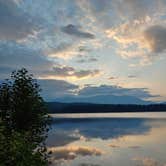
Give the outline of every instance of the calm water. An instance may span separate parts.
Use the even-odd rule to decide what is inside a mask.
[[[47,146],[52,152],[52,165],[69,166],[166,166],[166,113],[119,113],[114,114],[110,113],[111,114],[80,114],[52,115],[54,119],[47,141]]]

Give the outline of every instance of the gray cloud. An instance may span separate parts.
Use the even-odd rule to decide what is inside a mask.
[[[40,85],[42,89],[42,96],[47,100],[55,100],[56,97],[59,97],[73,94],[73,92],[71,91],[78,89],[79,86],[65,81],[63,80],[56,80],[46,79],[42,80],[44,79],[39,79],[38,82]]]
[[[73,102],[78,103],[76,102],[89,103],[109,104],[150,104],[153,102],[149,101],[145,101],[145,99],[148,100],[153,97],[159,97],[159,95],[152,95],[147,88],[125,88],[116,86],[106,85],[95,86],[87,85],[87,86],[81,89],[76,90],[74,93],[69,96],[63,96],[59,98],[56,98],[56,101],[61,102],[71,103]],[[76,94],[78,95],[73,95]]]
[[[81,78],[91,76],[95,76],[101,73],[100,72],[100,71],[96,69],[97,70],[77,70],[74,68],[70,66],[64,66],[58,65],[56,66],[55,66],[51,69],[53,70],[47,71],[46,70],[46,74],[49,74],[53,76],[62,77],[72,77]]]
[[[79,78],[89,76],[95,76],[99,74],[100,72],[100,71],[96,69],[97,70],[82,70],[75,72],[75,76]]]
[[[40,84],[43,90],[42,94],[45,99],[47,100],[51,100],[65,102],[86,102],[91,101],[94,103],[99,103],[103,101],[108,102],[114,102],[118,103],[123,101],[124,103],[137,102],[141,100],[139,99],[148,99],[154,97],[158,97],[158,95],[153,95],[145,88],[124,88],[115,86],[105,85],[97,86],[89,85],[85,85],[87,86],[79,90],[79,86],[62,80],[39,80],[39,84]]]
[[[86,163],[82,163],[78,165],[81,166],[102,166],[98,164]]]
[[[79,46],[78,51],[81,52],[90,52],[93,51],[89,48],[85,46]]]
[[[84,88],[79,91],[79,95],[88,96],[106,95],[110,95],[125,96],[125,95],[130,96],[141,98],[157,97],[153,95],[147,90],[149,89],[143,88],[124,88],[116,86],[104,85],[100,85],[102,86],[88,86]]]
[[[152,52],[159,53],[160,53],[166,50],[166,27],[164,27],[159,25],[155,25],[150,27],[144,32],[144,35],[147,40],[148,41],[151,48]]]
[[[0,42],[0,66],[2,70],[3,68],[3,73],[0,74],[8,73],[8,74],[13,70],[23,67],[27,68],[29,71],[33,73],[38,75],[44,71],[47,70],[53,66],[53,63],[50,61],[46,59],[46,58],[40,51],[29,48],[23,45],[18,44],[14,42]]]
[[[67,77],[71,77],[82,78],[90,76],[96,76],[101,72],[98,70],[76,70],[75,68],[68,66],[57,65],[56,63],[52,61],[47,59],[47,56],[43,54],[40,50],[36,50],[31,48],[29,48],[24,45],[15,43],[16,42],[0,42],[0,60],[1,58],[0,65],[1,72],[0,75],[1,79],[9,77],[11,71],[24,67],[26,68],[37,77],[45,77],[49,76],[56,77],[60,77],[64,78]]]
[[[146,18],[146,16],[154,14],[154,13],[158,8],[159,3],[154,0],[148,1],[150,0],[126,0],[118,1],[116,0],[114,1],[116,6],[117,6],[118,12],[121,16],[122,17],[128,17],[130,19],[144,19],[145,16]]]
[[[71,24],[68,25],[64,27],[62,27],[62,31],[70,35],[77,36],[75,37],[84,38],[93,39],[96,37],[94,35],[88,32],[85,32],[81,30],[76,26]]]
[[[30,17],[29,17],[27,13],[23,13],[25,12],[19,8],[17,4],[12,0],[0,0],[0,40],[16,40],[26,38],[29,34],[33,34],[34,32],[35,31],[39,29],[38,25],[36,24],[36,20],[34,20]]]
[[[99,27],[106,28],[113,27],[113,26],[121,24],[125,19],[132,20],[139,19],[144,20],[146,16],[150,16],[159,11],[162,3],[161,0],[158,1],[154,0],[149,1],[149,0],[102,0],[92,0],[90,1],[78,1],[78,4],[83,11],[87,14],[88,14],[93,18],[93,22],[97,23],[98,28]]]
[[[65,77],[66,76],[70,76],[74,75],[75,71],[75,69],[73,67],[67,66],[62,67],[64,66],[56,66],[58,67],[53,67],[53,74],[59,76]]]
[[[128,100],[128,98],[135,100],[136,99],[148,99],[154,97],[158,96],[157,95],[153,95],[145,88],[124,88],[115,86],[105,85],[97,86],[91,85],[87,85],[84,88],[80,89],[79,85],[73,84],[69,82],[63,80],[49,79],[38,79],[38,83],[41,85],[42,93],[41,93],[44,98],[45,99],[51,101],[55,101],[70,102],[70,100],[82,102],[86,101],[86,99],[95,97],[94,98],[98,96],[99,97],[104,99],[102,100],[109,100],[109,98],[114,101],[114,98],[119,99]],[[122,97],[120,98],[116,98],[116,96]],[[98,99],[97,97],[96,100]]]
[[[60,130],[56,129],[56,132],[53,132],[49,133],[49,134],[46,140],[46,145],[49,147],[58,147],[68,145],[68,144],[81,139],[83,137],[76,131],[78,130],[71,132],[72,131],[67,132],[69,131]],[[56,137],[56,142],[55,140]]]
[[[96,58],[89,58],[87,59],[79,59],[75,62],[82,63],[84,63],[95,62],[99,60]]]

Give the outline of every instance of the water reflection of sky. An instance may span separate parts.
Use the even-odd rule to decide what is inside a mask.
[[[55,118],[47,140],[47,144],[49,148],[52,152],[52,165],[85,166],[141,166],[166,166],[166,118],[150,118],[114,118],[104,117],[98,118],[66,118],[60,117],[62,118]]]

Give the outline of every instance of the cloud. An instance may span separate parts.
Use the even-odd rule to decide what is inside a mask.
[[[46,145],[49,147],[59,147],[64,146],[75,141],[83,139],[82,138],[82,136],[75,131],[72,133],[67,131],[57,130],[55,131],[57,132],[50,132],[46,140]],[[56,137],[56,142],[55,140]]]
[[[92,51],[91,49],[85,46],[79,46],[78,50],[79,48],[79,52],[88,52],[88,53]]]
[[[134,75],[128,75],[128,78],[136,78],[138,76]]]
[[[81,63],[86,63],[95,62],[99,60],[96,58],[87,58],[85,59],[80,59],[76,60],[76,62]]]
[[[99,1],[101,0],[96,0],[86,1],[88,0],[83,1],[79,0],[78,2],[77,0],[78,5],[86,15],[89,15],[84,19],[89,19],[89,23],[90,21],[93,29],[99,29],[97,30],[106,29],[115,26],[116,26],[127,21],[140,20],[145,20],[147,16],[150,16],[155,17],[161,13],[165,11],[164,5],[164,0],[158,0],[160,1],[152,0],[124,0],[114,0],[108,1],[110,0],[105,0]]]
[[[165,16],[165,12],[166,6],[163,0],[156,1],[154,0],[151,1],[147,0],[139,0],[141,1],[133,0],[123,0],[121,1],[113,1],[113,3],[118,17],[119,14],[119,22],[110,27],[105,30],[107,37],[114,40],[118,44],[118,48],[116,52],[119,55],[124,58],[133,58],[138,61],[139,59],[139,65],[147,65],[152,63],[156,59],[158,55],[164,55],[162,54],[165,50],[165,43],[164,38],[165,32],[165,22],[163,19]]]
[[[35,32],[39,30],[39,26],[37,23],[37,21],[32,18],[20,8],[19,9],[18,3],[12,0],[0,0],[0,40],[19,40],[25,38],[29,35],[33,35]]]
[[[52,45],[45,50],[44,50],[48,55],[50,57],[57,58],[55,57],[59,58],[62,58],[66,59],[71,57],[76,54],[77,54],[75,50],[76,49],[73,45],[73,43],[64,42],[60,43],[62,42],[58,43],[57,45],[55,44]]]
[[[100,74],[100,71],[96,69],[97,70],[81,70],[77,72],[75,72],[75,76],[79,78],[90,76],[94,77]]]
[[[138,162],[141,162],[141,165],[143,165],[143,166],[162,166],[162,165],[155,160],[155,159],[152,158],[148,158],[148,157],[142,157],[142,158],[140,157],[133,158],[133,161],[138,161]],[[163,166],[165,166],[163,165]]]
[[[62,80],[58,80],[44,79],[45,80],[39,79],[38,81],[42,89],[42,96],[47,100],[55,100],[56,97],[58,97],[70,95],[74,93],[73,91],[78,89],[80,87],[77,85],[75,85],[66,81]]]
[[[59,43],[61,44],[57,46],[53,46],[46,52],[48,52],[48,56],[52,58],[59,58],[67,60],[71,60],[74,57],[82,56],[86,57],[85,56],[87,53],[88,55],[91,50],[90,49],[83,46],[82,47],[82,42],[78,40],[72,41],[74,40],[72,40],[65,43]]]
[[[90,76],[93,76],[94,77],[99,75],[100,73],[100,71],[96,69],[94,70],[77,70],[74,68],[70,66],[66,66],[59,65],[55,66],[51,69],[53,70],[47,71],[46,70],[46,75],[43,75],[43,79],[45,77],[53,77],[64,78],[68,78],[73,77],[79,79],[86,78]]]
[[[98,164],[87,163],[82,163],[77,166],[102,166]]]
[[[98,86],[87,86],[83,88],[79,91],[79,95],[85,96],[89,96],[106,95],[111,95],[126,96],[124,95],[136,97],[143,98],[155,97],[155,95],[149,94],[151,93],[147,90],[149,89],[143,88],[125,88],[117,86],[105,85],[102,85]]]
[[[120,0],[116,0],[114,1],[116,8],[117,6],[117,11],[121,18],[127,17],[126,18],[130,19],[128,20],[133,20],[144,19],[146,16],[151,15],[152,15],[158,11],[161,6],[160,7],[160,2],[158,2],[154,0],[148,1],[150,0],[126,0],[118,1]]]
[[[113,28],[105,31],[108,37],[116,41],[119,45],[119,50],[116,51],[117,53],[118,54],[124,58],[140,58],[140,64],[149,64],[153,59],[159,55],[162,55],[166,48],[166,43],[165,39],[166,35],[166,30],[165,26],[157,25],[149,25],[149,23],[148,23],[151,19],[152,18],[147,18],[147,23],[139,21],[130,22],[122,24],[118,27]]]
[[[155,25],[150,27],[145,30],[144,35],[150,46],[151,51],[155,53],[160,53],[166,50],[166,27],[164,27],[159,25]]]
[[[1,78],[3,78],[14,69],[22,67],[26,67],[29,71],[33,73],[39,78],[52,79],[76,79],[93,77],[99,74],[98,70],[83,69],[74,67],[76,61],[79,63],[86,63],[79,66],[87,65],[90,66],[89,62],[97,62],[90,65],[99,65],[102,67],[108,63],[102,64],[105,60],[93,58],[92,54],[101,56],[105,58],[109,51],[113,52],[120,55],[124,58],[136,58],[133,60],[143,59],[144,65],[153,58],[158,58],[158,55],[164,55],[165,51],[165,15],[166,5],[165,0],[110,0],[85,0],[69,1],[63,0],[59,1],[49,0],[45,1],[39,0],[30,0],[26,1],[18,0],[0,0],[0,68],[2,72],[0,74]],[[74,59],[80,54],[82,55],[81,59]],[[57,63],[62,64],[57,70]],[[131,61],[127,61],[129,64]]]
[[[47,59],[45,55],[41,52],[38,50],[32,49],[24,45],[18,44],[14,42],[0,42],[0,60],[1,58],[0,65],[1,69],[3,69],[3,73],[0,74],[4,74],[5,73],[9,75],[11,71],[16,69],[24,67],[28,69],[29,71],[38,76],[44,71],[47,70],[53,66],[53,62]]]
[[[119,145],[111,144],[110,143],[109,147],[114,148],[119,148],[120,146]]]
[[[149,89],[147,88],[127,88],[119,86],[113,85],[97,85],[99,86],[91,85],[87,85],[80,87],[76,92],[75,90],[75,95],[67,96],[69,97],[56,98],[57,101],[64,102],[70,102],[68,103],[75,102],[93,103],[108,104],[150,104],[152,99],[158,97],[160,97],[160,95],[151,93]]]
[[[41,83],[45,90],[44,90],[42,94],[46,99],[53,100],[58,97],[66,96],[68,95],[78,95],[78,97],[85,97],[101,95],[116,95],[123,96],[127,95],[147,99],[154,96],[149,93],[148,89],[140,88],[131,89],[113,86],[106,85],[96,86],[86,86],[78,91],[79,86],[64,81],[48,80],[49,79],[66,79],[70,78],[79,79],[85,79],[91,77],[95,77],[100,75],[101,71],[97,69],[91,69],[87,70],[79,69],[75,69],[74,67],[63,65],[58,64],[54,61],[51,60],[44,54],[39,50],[28,47],[22,44],[19,44],[15,42],[4,42],[0,41],[0,67],[1,71],[0,75],[1,79],[8,78],[11,72],[12,71],[19,68],[24,67],[28,69],[30,73],[32,73],[38,78],[43,79],[47,79]]]
[[[95,148],[80,146],[65,146],[67,147],[53,148],[55,147],[48,148],[52,153],[52,157],[54,161],[61,160],[61,161],[68,160],[72,160],[79,156],[90,156],[95,155],[93,156],[98,156],[102,155],[103,152],[100,150]]]
[[[85,32],[81,30],[76,26],[72,24],[70,24],[62,28],[62,31],[70,35],[71,35],[81,38],[93,39],[96,37],[94,35],[88,32]]]
[[[118,78],[116,77],[112,76],[108,78],[110,80],[114,80]]]
[[[116,41],[119,45],[119,50],[116,52],[119,54],[123,57],[130,57],[128,58],[135,57],[141,57],[145,56],[147,50],[148,52],[149,50],[149,46],[148,42],[145,38],[144,36],[144,32],[145,26],[144,28],[144,23],[137,21],[133,21],[135,22],[126,22],[116,27],[109,29],[105,31],[107,36],[112,39]]]
[[[137,149],[142,147],[140,146],[137,145],[133,146],[128,146],[128,148]]]
[[[100,71],[96,69],[94,70],[77,70],[74,68],[70,66],[64,66],[56,64],[56,62],[48,59],[48,57],[39,50],[36,50],[32,48],[30,48],[24,45],[15,43],[16,42],[0,42],[0,59],[1,59],[0,63],[1,71],[3,70],[3,73],[1,73],[1,77],[7,75],[6,76],[10,74],[13,70],[23,67],[27,68],[32,73],[39,78],[50,78],[54,77],[54,79],[58,77],[59,78],[73,77],[79,79],[86,78],[90,76],[94,77],[99,75]]]
[[[54,125],[56,126],[56,130],[55,133],[59,131],[66,132],[70,135],[76,131],[74,130],[77,130],[79,135],[80,135],[86,139],[84,140],[94,139],[96,138],[104,140],[111,139],[115,138],[114,139],[130,135],[144,135],[150,131],[153,125],[149,124],[149,120],[145,118],[141,119],[142,118],[113,118],[105,117],[101,118],[99,114],[100,119],[99,117],[95,119],[90,117],[88,118],[83,117],[83,118],[80,117],[79,119],[75,118],[69,118],[64,122],[64,118],[55,119],[55,121]],[[103,127],[106,123],[108,127],[103,128]],[[75,127],[73,127],[73,122],[75,125]],[[61,141],[63,144],[63,139]]]

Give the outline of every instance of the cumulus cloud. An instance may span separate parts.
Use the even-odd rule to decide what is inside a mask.
[[[25,38],[29,35],[31,34],[32,35],[37,31],[39,30],[39,27],[35,20],[32,18],[20,8],[18,7],[18,3],[17,1],[9,0],[0,0],[0,40],[19,40]]]
[[[83,38],[94,39],[95,36],[92,34],[88,32],[85,32],[81,30],[76,26],[72,24],[70,24],[62,28],[62,31],[70,35],[77,36],[75,37]]]

